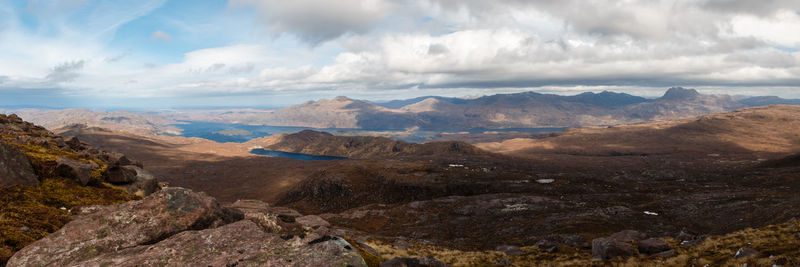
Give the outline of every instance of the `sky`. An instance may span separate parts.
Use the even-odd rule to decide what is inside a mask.
[[[608,90],[650,97],[661,95],[670,86],[698,88],[703,94],[772,95],[800,99],[800,0],[494,0],[212,0],[204,1],[182,0],[2,0],[0,8],[0,106],[97,107],[136,107],[251,106],[277,107],[341,95],[377,101],[431,95],[471,97],[479,95],[532,91],[570,95],[588,91]]]

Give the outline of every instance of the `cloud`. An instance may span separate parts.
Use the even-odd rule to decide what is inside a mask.
[[[86,62],[80,59],[79,61],[71,61],[62,63],[52,68],[51,72],[46,76],[46,80],[48,81],[57,83],[62,82],[71,82],[75,80],[79,75],[78,71],[84,68]]]
[[[258,17],[270,33],[277,35],[284,34],[291,34],[313,45],[317,45],[323,42],[335,39],[347,33],[356,33],[360,34],[368,32],[382,19],[390,13],[390,3],[382,0],[341,0],[337,1],[319,0],[296,0],[292,1],[274,0],[232,0],[231,4],[235,7],[253,7],[258,12]]]
[[[156,31],[151,35],[151,39],[154,41],[172,42],[173,38],[171,35],[165,32],[158,30],[160,31]]]
[[[130,56],[133,53],[129,52],[124,52],[112,57],[108,57],[103,60],[105,62],[117,62],[121,60],[126,57]]]
[[[124,97],[177,97],[233,95],[295,95],[299,98],[313,98],[320,94],[348,94],[387,97],[389,93],[434,92],[440,94],[508,92],[522,88],[540,88],[571,93],[584,88],[650,88],[677,85],[714,87],[784,88],[786,95],[800,96],[796,89],[800,81],[800,35],[794,34],[800,26],[800,2],[772,0],[758,2],[723,0],[678,1],[664,0],[494,0],[355,0],[325,1],[231,0],[227,10],[196,10],[183,16],[147,16],[168,18],[158,31],[148,27],[137,32],[151,33],[150,40],[114,30],[136,18],[101,15],[132,7],[130,2],[83,0],[58,8],[39,0],[37,11],[42,27],[31,28],[18,18],[0,17],[0,66],[0,87],[36,88],[57,87],[72,94],[109,95]],[[153,10],[163,1],[152,1],[135,9],[139,15]],[[180,37],[180,41],[164,47],[151,43],[173,40],[172,35]],[[125,37],[143,42],[142,47],[128,46]],[[194,21],[208,16],[214,22],[207,25]],[[113,35],[120,35],[116,43],[107,40]],[[1,13],[12,8],[0,6]]]

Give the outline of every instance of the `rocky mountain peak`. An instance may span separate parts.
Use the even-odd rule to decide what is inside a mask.
[[[697,90],[693,89],[686,89],[682,87],[673,87],[668,89],[666,93],[660,98],[663,100],[677,100],[692,99],[701,95]]]
[[[345,96],[338,96],[333,99],[335,101],[343,102],[348,101],[352,101],[354,100]]]

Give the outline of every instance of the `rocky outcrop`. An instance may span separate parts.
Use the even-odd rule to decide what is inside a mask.
[[[638,243],[638,252],[650,255],[659,253],[667,251],[671,249],[669,245],[666,241],[660,239],[654,238],[643,240]]]
[[[266,231],[251,220],[242,220],[246,217],[240,209],[225,207],[209,196],[181,188],[167,188],[144,199],[115,206],[95,208],[88,214],[79,217],[56,232],[22,249],[10,259],[7,266],[98,266],[103,265],[128,266],[139,265],[152,266],[156,265],[183,266],[232,266],[237,264],[271,266],[364,266],[363,260],[353,246],[343,239],[330,236],[310,236],[287,238]]]
[[[82,262],[81,265],[100,266],[111,264],[117,266],[229,266],[241,265],[246,266],[364,266],[360,257],[344,240],[340,239],[310,244],[293,245],[277,236],[263,232],[254,222],[247,220],[237,222],[212,229],[182,232],[151,246],[131,248],[118,251]]]
[[[99,168],[98,164],[90,163],[81,163],[70,159],[64,158],[58,158],[56,161],[56,170],[57,174],[64,177],[73,179],[82,185],[86,185],[90,182],[91,178],[91,174],[93,170]]]
[[[30,245],[19,252],[9,261],[9,266],[22,265],[72,265],[89,259],[95,256],[148,244],[153,244],[182,231],[207,228],[226,224],[243,218],[241,212],[221,207],[213,198],[181,188],[172,188],[160,192],[142,200],[130,202],[101,210],[69,223],[58,231]]]
[[[155,177],[143,168],[141,162],[132,161],[122,154],[105,152],[84,143],[74,136],[64,137],[56,135],[44,128],[24,121],[15,114],[7,115],[0,114],[0,146],[0,154],[3,158],[0,165],[0,185],[12,185],[16,184],[37,185],[39,180],[58,177],[71,178],[83,186],[93,183],[107,182],[125,189],[130,193],[145,197],[159,189],[158,182]]]
[[[640,240],[646,237],[642,233],[632,230],[625,230],[614,234],[606,238],[597,238],[592,241],[592,258],[607,260],[617,257],[623,257],[637,255],[637,248],[631,243]]]
[[[25,154],[15,147],[5,143],[0,142],[0,186],[7,186],[20,185],[35,186],[39,184],[38,179],[29,160]]]
[[[130,193],[141,196],[146,196],[151,194],[160,189],[157,179],[149,172],[138,166],[130,165],[119,167],[114,167],[108,171],[108,175],[106,181],[124,189]]]
[[[303,215],[291,209],[280,207],[272,207],[267,203],[257,200],[238,200],[234,203],[227,206],[238,210],[244,213],[244,218],[254,222],[265,232],[279,234],[285,236],[291,236],[303,234],[303,230],[302,225],[296,222],[295,218]]]

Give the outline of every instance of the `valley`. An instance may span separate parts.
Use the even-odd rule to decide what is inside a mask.
[[[310,129],[289,133],[280,133],[233,142],[218,142],[203,138],[157,133],[166,126],[156,124],[151,128],[131,126],[122,119],[106,128],[89,120],[68,123],[53,132],[111,153],[121,153],[144,166],[166,188],[185,188],[207,194],[226,206],[245,200],[260,201],[285,212],[316,216],[327,225],[324,229],[379,250],[384,260],[392,259],[389,255],[427,255],[452,264],[493,264],[502,260],[518,266],[568,262],[579,265],[598,263],[591,258],[609,259],[616,264],[625,262],[691,264],[699,263],[722,264],[749,262],[774,262],[799,263],[790,246],[774,252],[784,256],[769,259],[765,253],[742,260],[707,247],[709,242],[720,242],[718,236],[733,235],[749,229],[793,229],[800,214],[800,168],[796,155],[800,150],[800,106],[774,105],[670,119],[611,126],[576,127],[547,133],[499,132],[442,134],[437,141],[416,143],[380,136],[343,136]],[[598,256],[598,240],[627,231],[667,242],[671,256],[650,256],[642,250],[614,256]],[[773,245],[757,240],[744,239],[739,243],[726,243],[726,249],[750,248],[769,252]],[[243,131],[230,131],[230,136],[246,136]]]

